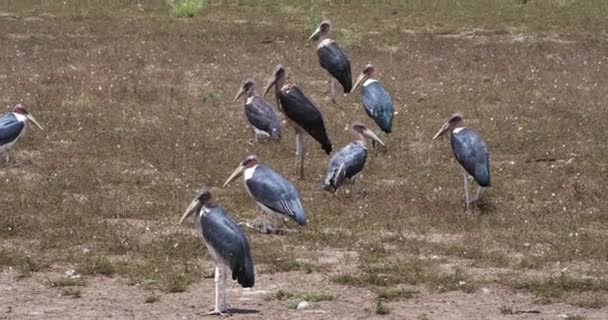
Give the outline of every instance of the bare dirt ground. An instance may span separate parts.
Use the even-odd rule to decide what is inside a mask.
[[[21,101],[48,130],[30,129],[13,150],[10,166],[0,169],[0,319],[193,319],[202,317],[213,305],[212,265],[194,228],[175,225],[200,183],[210,185],[219,202],[240,221],[255,222],[255,207],[238,182],[226,188],[219,187],[242,158],[251,153],[295,183],[308,213],[309,224],[280,236],[267,236],[248,230],[257,272],[256,290],[242,290],[231,282],[228,295],[236,319],[606,319],[608,312],[608,241],[606,204],[608,108],[608,26],[598,17],[607,6],[598,3],[598,14],[560,5],[542,17],[544,0],[488,20],[487,14],[446,15],[445,21],[436,18],[452,8],[413,6],[350,6],[338,4],[248,6],[235,4],[209,6],[192,18],[173,18],[165,2],[110,1],[106,7],[86,1],[46,4],[13,2],[0,7],[0,106],[8,108]],[[383,137],[388,147],[372,151],[357,193],[338,197],[318,190],[328,158],[309,138],[305,181],[296,180],[294,169],[294,135],[288,126],[280,143],[251,146],[251,130],[246,126],[241,103],[230,102],[243,79],[254,77],[260,92],[276,63],[284,63],[289,76],[322,110],[335,149],[353,139],[345,128],[356,119],[373,125],[363,112],[356,92],[332,105],[329,100],[327,77],[318,64],[315,49],[306,42],[311,26],[325,15],[333,18],[336,39],[345,47],[357,75],[368,61],[377,67],[380,80],[392,95],[397,112],[393,134]],[[482,134],[490,146],[494,186],[483,192],[481,204],[469,214],[462,209],[462,176],[446,141],[429,139],[452,111],[464,112],[466,124]],[[303,299],[312,303],[305,311],[293,308]]]

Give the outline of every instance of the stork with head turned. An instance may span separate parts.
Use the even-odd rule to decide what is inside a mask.
[[[243,182],[246,192],[253,198],[262,214],[262,233],[269,233],[274,231],[274,226],[268,227],[266,221],[266,214],[270,215],[271,219],[276,218],[283,219],[290,218],[295,221],[301,226],[306,224],[305,212],[300,200],[299,195],[294,186],[288,181],[280,175],[271,169],[259,163],[257,159],[253,154],[244,159],[225,182],[224,187],[241,175],[244,176]]]
[[[320,143],[325,152],[329,155],[332,149],[332,145],[327,135],[322,114],[317,108],[302,92],[295,84],[285,84],[286,72],[285,68],[280,64],[274,67],[272,76],[264,93],[264,97],[273,86],[275,89],[275,95],[278,107],[284,114],[294,128],[296,133],[296,172],[301,180],[304,176],[304,160],[305,148],[303,136],[304,132],[308,133],[313,138]]]
[[[262,98],[255,94],[255,82],[251,79],[247,79],[242,84],[233,101],[236,102],[241,96],[245,96],[244,111],[245,115],[248,121],[251,125],[254,131],[254,138],[255,142],[258,142],[260,138],[265,139],[280,140],[281,136],[281,122],[271,106]]]
[[[336,103],[335,93],[336,89],[336,80],[342,85],[345,94],[351,92],[352,86],[352,79],[350,61],[336,42],[336,41],[329,38],[329,33],[331,29],[331,22],[324,19],[309,38],[309,41],[313,40],[317,40],[317,52],[320,64],[330,75],[330,81],[331,99],[333,103]]]
[[[372,64],[367,64],[362,72],[357,79],[354,85],[353,90],[361,83],[361,99],[367,115],[373,119],[381,130],[388,134],[392,132],[392,124],[394,113],[394,109],[391,97],[378,80],[374,79],[375,69]]]
[[[468,210],[470,204],[478,200],[479,195],[481,188],[490,186],[490,177],[489,154],[487,146],[481,136],[471,129],[463,126],[463,115],[460,113],[454,113],[432,138],[435,139],[449,131],[451,144],[454,155],[463,168],[466,210]],[[468,179],[467,174],[471,175],[478,184],[478,188],[474,199],[469,200]]]
[[[233,280],[237,280],[240,285],[245,288],[254,286],[255,280],[254,264],[250,252],[249,242],[244,232],[226,211],[214,202],[208,188],[204,186],[196,192],[195,197],[181,218],[180,224],[191,215],[195,215],[195,223],[201,228],[203,241],[215,263],[215,308],[208,314],[217,315],[229,315],[226,290],[227,284],[227,266],[231,271]]]
[[[42,130],[45,130],[28,111],[20,104],[19,104],[14,107],[12,112],[5,113],[0,119],[0,155],[5,154],[5,163],[9,163],[9,151],[21,136],[25,133],[26,126],[29,120],[35,125]]]
[[[322,187],[327,191],[334,192],[342,185],[348,183],[354,183],[364,167],[367,159],[368,151],[366,147],[366,138],[383,145],[385,144],[370,130],[364,125],[356,121],[352,126],[352,130],[356,136],[355,141],[347,145],[334,154],[329,162],[325,179]]]

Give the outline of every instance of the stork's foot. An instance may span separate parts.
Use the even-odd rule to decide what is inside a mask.
[[[223,310],[218,309],[214,309],[210,311],[206,314],[209,315],[222,316],[226,317],[228,316],[232,316],[232,315],[227,309]]]

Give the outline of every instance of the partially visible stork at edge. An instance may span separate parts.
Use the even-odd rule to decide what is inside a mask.
[[[286,72],[285,68],[280,64],[274,67],[272,76],[264,93],[264,97],[273,86],[275,89],[275,95],[278,107],[284,114],[295,130],[296,134],[296,173],[300,179],[304,179],[304,164],[305,146],[303,137],[304,131],[312,137],[321,144],[324,151],[329,155],[332,149],[332,145],[327,135],[322,114],[317,108],[302,92],[295,84],[285,84]]]
[[[270,215],[271,219],[276,218],[282,220],[289,218],[295,221],[301,226],[306,224],[305,212],[300,200],[299,194],[291,183],[270,168],[259,163],[255,155],[250,155],[244,159],[225,182],[224,187],[243,174],[243,185],[248,194],[252,197],[261,213],[262,217],[262,233],[270,233],[275,231],[273,222],[269,228],[266,221],[266,214]]]
[[[0,119],[0,155],[4,154],[5,165],[9,163],[9,151],[22,135],[25,134],[27,122],[30,121],[43,131],[44,129],[36,120],[21,104],[17,104],[14,108],[12,112],[5,113]]]
[[[329,162],[323,186],[326,191],[335,192],[341,186],[347,183],[354,184],[364,167],[367,159],[368,152],[365,141],[367,138],[384,146],[384,144],[375,134],[364,125],[356,121],[352,126],[352,130],[356,137],[354,142],[347,145],[334,154]]]
[[[229,315],[227,300],[227,266],[232,271],[232,280],[237,280],[242,287],[253,287],[255,283],[255,273],[248,240],[244,232],[226,211],[212,200],[212,196],[208,188],[203,186],[196,193],[194,199],[188,207],[180,220],[180,224],[191,215],[195,215],[195,224],[201,228],[203,241],[215,263],[215,308],[208,313],[212,315]]]
[[[392,100],[390,95],[383,87],[378,80],[374,79],[375,69],[372,64],[367,64],[362,72],[358,77],[354,85],[353,90],[361,83],[361,100],[367,115],[373,119],[381,130],[387,134],[391,133],[394,114],[394,109]]]
[[[433,140],[449,131],[451,144],[454,155],[463,168],[466,210],[469,209],[470,204],[478,200],[481,187],[490,187],[490,176],[489,153],[486,143],[481,136],[471,129],[463,126],[463,115],[460,113],[453,113],[450,117],[433,137]],[[467,174],[471,175],[478,184],[478,187],[474,199],[469,200],[468,178]]]
[[[351,67],[349,59],[335,41],[329,38],[329,33],[331,29],[331,22],[328,20],[323,20],[308,40],[317,40],[317,52],[320,64],[330,75],[330,81],[331,99],[333,103],[336,103],[336,79],[342,86],[345,94],[350,93],[352,88],[352,82]]]
[[[281,123],[277,115],[272,108],[263,98],[255,94],[255,82],[251,79],[247,79],[242,84],[233,101],[234,103],[242,96],[246,97],[244,104],[244,113],[254,132],[254,140],[256,143],[261,139],[267,139],[269,138],[276,141],[281,139]]]

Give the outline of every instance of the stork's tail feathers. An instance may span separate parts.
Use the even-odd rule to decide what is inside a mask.
[[[238,279],[238,283],[244,288],[253,287],[255,283],[255,274],[254,269],[253,262],[250,256],[246,254],[245,259],[241,269],[235,272],[233,270],[233,280]]]
[[[322,144],[322,148],[326,153],[328,156],[331,153],[332,149],[332,145],[330,141],[328,140],[327,140]]]

